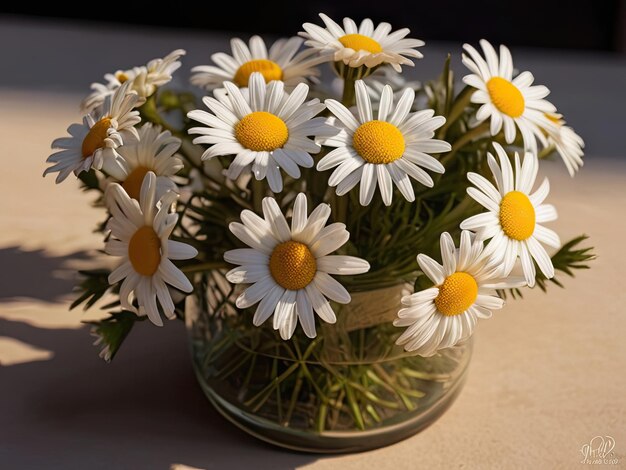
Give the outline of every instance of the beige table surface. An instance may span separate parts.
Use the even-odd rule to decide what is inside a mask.
[[[0,18],[0,327],[0,469],[90,469],[247,468],[364,469],[465,468],[580,468],[581,447],[597,434],[615,438],[615,458],[626,468],[626,249],[626,169],[623,108],[625,103],[625,63],[606,58],[560,56],[551,67],[550,55],[536,55],[554,89],[558,86],[558,74],[569,68],[589,77],[597,69],[607,74],[585,84],[587,93],[573,94],[564,102],[592,138],[584,170],[572,181],[559,162],[548,162],[541,167],[552,183],[551,201],[557,206],[560,218],[554,225],[564,239],[584,232],[590,234],[598,256],[591,269],[565,281],[566,289],[551,287],[548,296],[534,290],[479,326],[469,378],[460,398],[438,422],[417,436],[387,448],[355,455],[324,457],[286,452],[258,442],[232,427],[212,410],[194,381],[183,325],[173,322],[160,329],[146,324],[138,325],[112,365],[101,362],[81,321],[86,318],[79,311],[67,312],[75,269],[93,263],[94,250],[102,247],[100,237],[89,232],[100,216],[71,180],[57,187],[51,178],[41,178],[50,142],[78,117],[79,88],[120,61],[110,46],[125,47],[126,66],[179,46],[190,48],[196,63],[209,52],[225,47],[224,37],[168,33],[116,31],[19,22],[12,18]],[[524,65],[532,66],[533,53],[524,53]],[[592,109],[605,112],[590,117],[585,114]],[[574,90],[570,80],[563,79],[565,89]],[[622,133],[605,131],[611,126]]]

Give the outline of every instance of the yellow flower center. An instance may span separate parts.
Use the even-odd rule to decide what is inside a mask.
[[[455,272],[444,280],[443,284],[439,286],[439,293],[434,302],[439,312],[447,316],[451,316],[458,315],[466,311],[476,300],[478,293],[478,285],[474,277],[464,272]]]
[[[521,241],[529,238],[534,233],[536,216],[534,207],[526,194],[518,191],[511,191],[504,196],[500,204],[500,211],[499,215],[500,223],[504,232],[509,238]]]
[[[486,83],[491,100],[498,110],[507,115],[513,118],[521,116],[525,109],[525,101],[523,95],[517,87],[507,80],[500,77],[493,77]]]
[[[122,84],[129,80],[129,78],[127,74],[123,72],[117,72],[115,76],[118,81]]]
[[[354,148],[364,160],[370,163],[377,164],[383,164],[390,163],[402,157],[405,149],[405,141],[403,135],[397,127],[385,121],[372,120],[361,125],[355,132],[353,138],[353,144]]]
[[[378,53],[382,52],[382,46],[376,41],[370,37],[359,34],[348,34],[343,36],[338,39],[339,41],[344,47],[352,49],[356,51],[363,50],[372,53]]]
[[[257,60],[252,60],[245,63],[240,66],[235,74],[234,79],[235,84],[240,87],[247,87],[249,79],[252,73],[256,72],[260,72],[263,76],[267,84],[268,82],[275,80],[282,80],[283,76],[283,72],[280,66],[276,63],[270,60],[262,59],[255,59]]]
[[[272,151],[283,146],[287,142],[289,135],[288,129],[284,121],[278,117],[270,113],[263,111],[257,111],[247,115],[235,126],[235,134],[237,139],[245,148],[256,151]]]
[[[129,242],[128,253],[129,259],[135,271],[140,274],[146,276],[152,276],[158,269],[161,259],[161,245],[159,237],[151,226],[143,226],[136,231]]]
[[[92,155],[98,149],[104,147],[104,141],[108,136],[108,132],[107,132],[111,125],[111,117],[105,117],[96,122],[90,129],[88,133],[85,137],[82,143],[82,155],[84,159]]]
[[[289,290],[298,290],[307,286],[313,279],[317,271],[317,265],[315,259],[307,245],[291,240],[279,244],[275,247],[270,257],[269,266],[270,272],[275,281],[282,287]]]
[[[122,184],[122,186],[126,192],[130,197],[139,201],[141,187],[145,176],[148,171],[153,171],[149,168],[144,166],[138,166],[130,173],[126,179]]]

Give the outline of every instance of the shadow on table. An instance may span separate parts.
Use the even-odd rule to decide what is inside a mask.
[[[7,468],[88,469],[169,469],[172,464],[181,464],[202,469],[215,468],[292,469],[316,460],[318,456],[292,453],[266,445],[246,435],[227,422],[212,409],[195,381],[187,348],[184,326],[178,322],[169,322],[163,329],[147,324],[139,324],[111,365],[99,359],[86,329],[49,329],[34,327],[25,323],[0,319],[0,330],[9,336],[55,352],[50,361],[31,362],[0,368],[0,414],[3,423],[0,427],[0,460]]]
[[[0,273],[0,302],[21,298],[27,298],[44,301],[55,302],[60,300],[73,290],[76,279],[76,268],[71,264],[91,259],[87,252],[76,252],[62,256],[54,256],[41,249],[35,250],[25,250],[17,245],[0,249],[0,266],[4,267]]]
[[[93,469],[168,469],[175,463],[203,469],[214,468],[270,468],[274,469],[293,468],[315,460],[316,456],[291,453],[263,444],[235,428],[212,409],[196,382],[192,368],[183,324],[173,321],[160,328],[141,322],[135,328],[111,365],[101,360],[86,327],[77,329],[41,328],[27,323],[0,318],[0,334],[53,353],[52,360],[35,361],[0,367],[0,468]],[[75,282],[76,269],[72,264],[88,261],[89,255],[83,252],[54,257],[42,250],[26,251],[18,247],[0,248],[0,302],[29,298],[54,304],[70,293]]]

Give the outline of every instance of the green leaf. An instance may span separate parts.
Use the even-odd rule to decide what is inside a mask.
[[[588,263],[596,258],[592,247],[579,248],[580,244],[589,238],[587,235],[581,235],[564,244],[559,251],[552,256],[552,262],[555,269],[555,276],[551,279],[547,279],[539,269],[536,270],[536,284],[543,292],[547,291],[548,281],[562,288],[563,284],[557,276],[558,272],[564,273],[573,278],[575,274],[573,270],[578,269],[589,269]],[[523,297],[520,289],[508,289],[504,290],[498,290],[499,295],[504,299],[509,295],[514,299]]]
[[[593,260],[597,257],[593,252],[593,247],[578,248],[580,244],[589,238],[588,236],[583,234],[571,240],[561,247],[559,251],[552,256],[552,261],[555,271],[559,271],[566,274],[571,277],[574,277],[574,269],[589,269],[588,262]],[[560,287],[564,287],[556,275],[552,279],[548,279],[542,274],[540,270],[537,270],[536,281],[536,285],[543,291],[547,291],[547,283],[549,281]]]
[[[92,325],[91,332],[92,336],[96,337],[95,346],[101,346],[100,357],[109,363],[113,358],[137,321],[143,321],[146,317],[139,317],[134,313],[126,311],[112,312],[110,317],[100,321],[85,322]]]
[[[83,279],[76,287],[75,290],[80,293],[79,297],[70,304],[70,310],[84,303],[85,303],[83,309],[86,310],[90,308],[106,293],[110,286],[108,282],[109,270],[98,269],[96,270],[84,270],[79,272]]]
[[[85,191],[93,190],[102,191],[96,173],[94,169],[90,169],[89,171],[84,171],[78,174],[78,178],[82,184],[82,189]]]

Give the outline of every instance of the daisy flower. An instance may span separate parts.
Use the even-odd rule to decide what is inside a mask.
[[[443,265],[423,254],[418,254],[417,261],[422,270],[435,286],[402,298],[402,303],[405,307],[398,312],[398,318],[393,322],[396,327],[408,327],[397,340],[396,344],[404,346],[405,350],[415,352],[426,357],[434,355],[438,350],[451,347],[471,336],[478,319],[486,319],[492,317],[492,310],[503,308],[504,302],[496,293],[495,289],[520,287],[526,284],[522,278],[502,278],[500,266],[494,266],[492,259],[483,252],[483,242],[478,239],[473,239],[469,231],[462,231],[460,245],[458,251],[449,233],[442,233],[440,241],[440,246]]]
[[[47,162],[55,164],[45,170],[44,176],[49,173],[58,172],[56,182],[61,183],[72,171],[77,175],[92,168],[101,169],[110,174],[118,172],[121,165],[119,161],[120,156],[116,149],[126,143],[138,141],[138,133],[134,126],[140,122],[139,112],[132,110],[140,97],[129,89],[130,83],[125,83],[111,95],[107,96],[99,113],[92,113],[84,116],[82,124],[72,124],[68,129],[68,133],[72,136],[57,139],[52,142],[52,149],[60,149],[47,158]]]
[[[197,250],[189,245],[168,239],[178,220],[178,215],[173,210],[177,195],[169,191],[156,203],[156,175],[149,171],[143,181],[139,202],[129,197],[119,184],[114,183],[109,186],[105,195],[106,202],[111,214],[107,227],[111,235],[105,246],[105,251],[110,255],[123,258],[117,268],[112,271],[108,278],[109,284],[113,285],[123,280],[120,289],[121,306],[126,310],[134,312],[141,316],[147,315],[151,322],[158,326],[163,325],[157,304],[157,299],[163,313],[170,319],[175,318],[174,303],[167,286],[168,284],[186,293],[192,292],[193,288],[186,276],[170,260],[185,260],[197,256]],[[134,307],[131,296],[135,298],[139,308]]]
[[[305,103],[309,87],[304,83],[298,84],[291,94],[285,92],[283,82],[275,81],[266,84],[262,73],[254,72],[250,78],[249,89],[242,91],[233,82],[224,82],[226,93],[214,93],[215,98],[205,97],[203,101],[213,114],[200,110],[190,111],[187,116],[207,126],[191,128],[188,133],[202,135],[193,140],[193,144],[212,144],[202,155],[203,160],[221,155],[236,155],[226,173],[227,177],[235,181],[244,170],[251,170],[258,181],[267,178],[270,189],[274,192],[282,191],[283,183],[279,167],[293,178],[300,178],[300,167],[311,168],[314,162],[310,154],[319,152],[320,146],[307,136],[326,136],[336,131],[325,123],[325,117],[313,118],[326,107],[316,98]]]
[[[178,186],[170,178],[185,166],[182,161],[176,154],[181,145],[181,140],[171,135],[170,131],[162,131],[161,126],[146,123],[139,130],[140,141],[132,145],[125,145],[119,148],[118,152],[122,157],[121,166],[118,172],[111,175],[122,187],[131,198],[139,200],[141,187],[146,174],[150,171],[156,174],[157,198],[169,190],[176,191]]]
[[[286,39],[280,39],[273,43],[268,52],[265,42],[258,36],[253,36],[247,45],[240,38],[232,38],[231,43],[232,56],[225,53],[212,54],[211,58],[215,65],[203,65],[192,68],[191,83],[209,90],[222,86],[223,81],[230,81],[241,87],[247,87],[251,75],[255,72],[260,72],[267,83],[274,80],[283,81],[287,87],[295,87],[298,83],[313,81],[319,76],[320,72],[315,66],[326,60],[323,56],[319,56],[314,50],[308,49],[298,52],[303,41],[299,36]]]
[[[351,18],[343,18],[343,28],[324,14],[319,14],[326,28],[310,23],[303,24],[304,31],[299,34],[307,40],[304,44],[324,54],[332,53],[332,57],[335,62],[341,62],[351,67],[359,67],[363,65],[370,68],[383,64],[390,64],[397,72],[401,72],[401,65],[415,65],[408,57],[421,58],[422,54],[415,49],[426,44],[418,39],[404,38],[410,31],[407,27],[391,33],[391,25],[387,23],[380,23],[375,29],[372,20],[364,18],[359,27]]]
[[[499,57],[491,44],[485,40],[480,40],[486,60],[470,44],[464,44],[463,48],[468,55],[463,54],[462,59],[463,63],[472,73],[463,77],[463,82],[476,89],[470,101],[481,105],[476,114],[478,124],[490,118],[490,134],[495,137],[503,127],[506,142],[510,144],[514,142],[516,135],[516,129],[519,129],[523,139],[525,149],[536,153],[538,140],[546,146],[546,138],[540,129],[552,129],[556,127],[544,114],[553,113],[556,109],[552,104],[544,99],[550,93],[546,86],[531,86],[534,80],[533,75],[526,70],[513,78],[513,63],[509,49],[501,44]]]
[[[545,129],[548,136],[548,145],[553,145],[558,153],[561,157],[571,177],[573,177],[578,169],[583,166],[583,162],[582,158],[584,154],[583,148],[584,146],[584,141],[571,127],[566,126],[561,114],[553,113],[545,116],[557,125],[557,129]]]
[[[535,281],[535,272],[534,259],[543,274],[549,279],[554,276],[554,268],[550,257],[540,242],[554,248],[560,247],[560,240],[557,233],[539,224],[557,220],[557,212],[553,205],[543,203],[549,193],[549,183],[547,177],[535,192],[530,194],[536,179],[538,168],[538,159],[533,153],[526,153],[522,165],[518,153],[515,154],[515,172],[505,151],[498,143],[493,143],[500,161],[500,167],[493,156],[488,152],[488,163],[496,182],[496,186],[480,175],[472,172],[468,173],[468,178],[476,187],[467,188],[468,194],[489,211],[470,217],[461,223],[461,228],[476,231],[478,239],[483,240],[491,239],[485,251],[501,258],[505,274],[510,273],[518,256],[528,285],[533,288]]]
[[[273,314],[273,326],[285,340],[292,337],[298,320],[309,339],[316,336],[314,312],[327,323],[336,323],[336,316],[327,299],[343,304],[349,303],[351,299],[346,289],[330,275],[353,275],[366,272],[370,269],[367,261],[351,256],[328,255],[346,243],[350,236],[343,223],[335,223],[325,226],[331,212],[329,204],[320,204],[307,218],[307,200],[305,194],[299,193],[294,204],[292,221],[289,227],[275,200],[269,196],[263,200],[263,219],[247,209],[241,212],[242,223],[230,223],[230,231],[249,248],[231,250],[224,253],[224,259],[230,263],[240,265],[226,274],[229,282],[252,284],[235,300],[238,308],[248,308],[259,302],[253,320],[254,325],[259,326]]]
[[[445,172],[442,164],[428,153],[447,152],[452,148],[447,142],[433,139],[434,131],[445,123],[445,117],[433,117],[434,111],[429,109],[413,113],[410,112],[415,96],[414,89],[405,89],[395,108],[392,88],[388,85],[383,88],[377,112],[377,119],[374,119],[371,100],[364,82],[359,79],[356,83],[356,115],[336,100],[326,100],[325,104],[338,120],[335,125],[341,130],[338,134],[323,141],[324,145],[336,148],[321,159],[316,166],[319,171],[337,167],[330,176],[328,184],[336,187],[337,195],[344,195],[360,182],[360,204],[369,205],[378,184],[384,205],[391,205],[394,183],[408,201],[415,201],[415,195],[409,176],[427,187],[433,187],[433,179],[421,167],[440,173]]]
[[[141,99],[137,102],[137,106],[142,104],[144,99],[148,98],[155,92],[157,88],[170,82],[173,74],[181,65],[180,58],[186,53],[183,49],[179,49],[172,52],[165,57],[151,60],[147,65],[137,67],[127,70],[119,70],[112,74],[108,73],[104,77],[107,83],[94,83],[91,85],[92,93],[83,100],[81,107],[83,112],[90,112],[102,105],[106,97],[113,94],[121,85],[127,82],[131,82],[131,89],[137,92]]]

